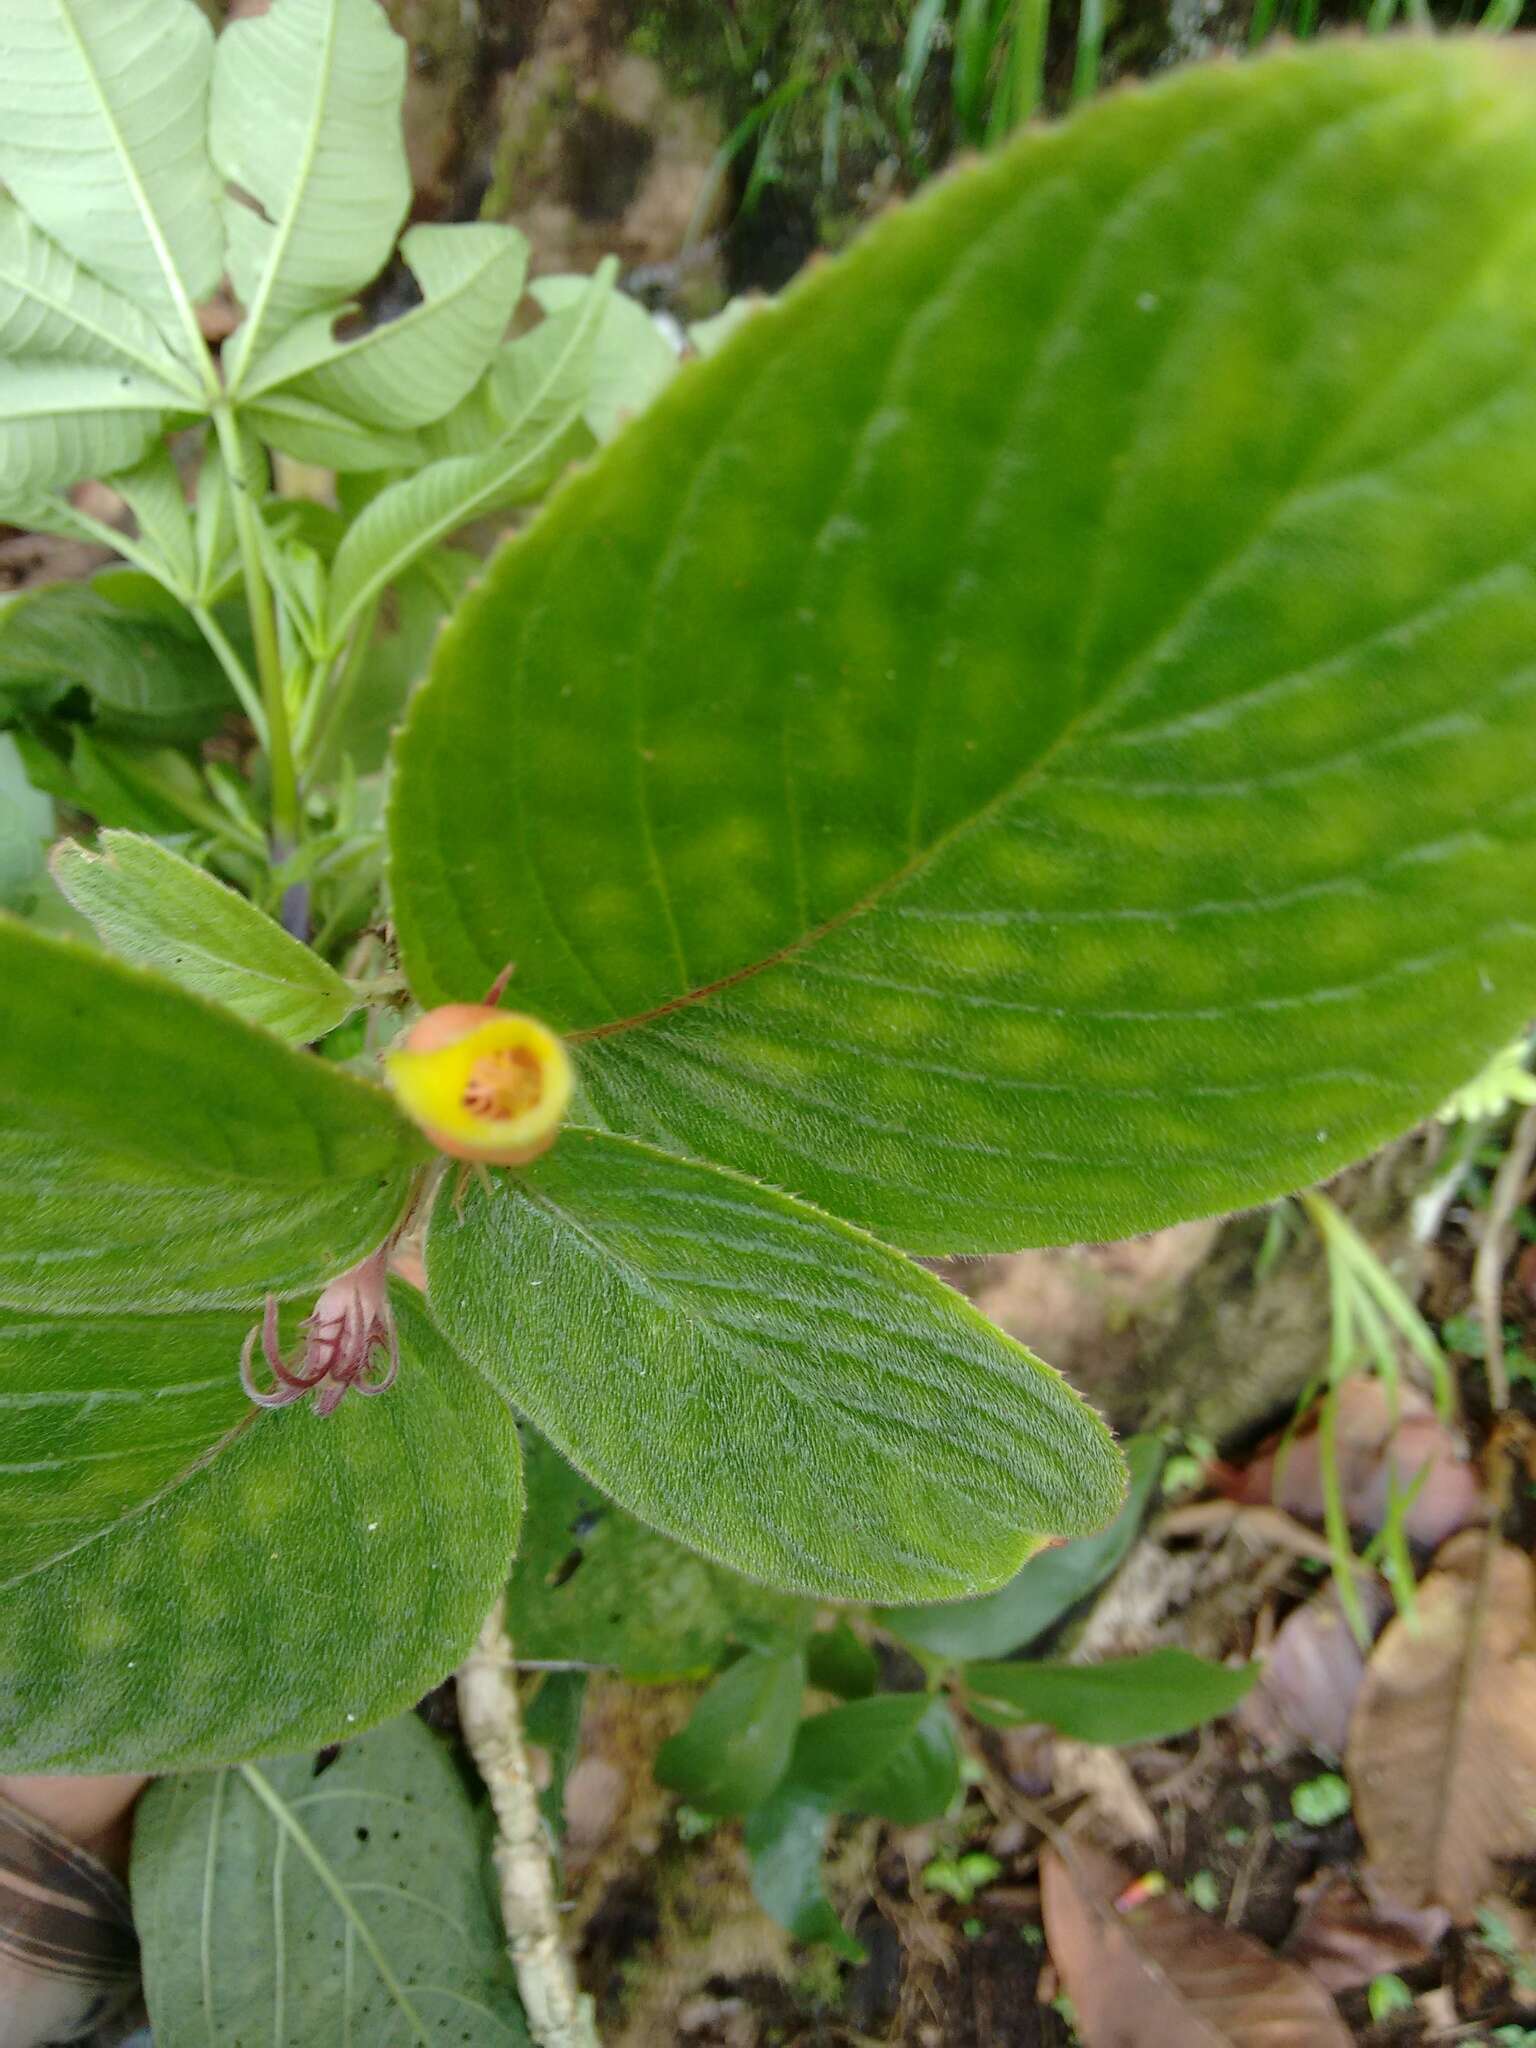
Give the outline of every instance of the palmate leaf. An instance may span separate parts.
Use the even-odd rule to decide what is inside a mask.
[[[633,1514],[721,1563],[774,1585],[830,1598],[919,1599],[973,1591],[1006,1580],[1043,1533],[1078,1533],[1109,1520],[1122,1487],[1122,1470],[1105,1428],[1058,1378],[931,1275],[835,1220],[744,1179],[625,1140],[571,1128],[544,1161],[454,1205],[438,1202],[427,1241],[428,1294],[443,1334],[564,1453]]]
[[[133,466],[165,430],[168,410],[177,403],[174,391],[133,371],[72,362],[25,359],[6,366],[5,411],[0,420],[0,508],[9,516],[26,512],[37,499],[86,478]]]
[[[189,365],[205,360],[193,307],[219,284],[224,245],[215,179],[205,142],[214,39],[205,17],[185,0],[8,0],[0,17],[0,178],[33,221],[79,264],[152,315],[169,346]],[[68,173],[61,176],[61,147],[67,147]]]
[[[913,1250],[961,1251],[1126,1234],[1314,1181],[1428,1112],[1524,1019],[1536,995],[1536,667],[1536,72],[1494,43],[1326,45],[1120,94],[923,195],[681,377],[496,565],[449,631],[397,745],[392,892],[408,975],[423,1002],[462,996],[517,959],[520,1002],[576,1034],[596,1119],[790,1189]]]
[[[146,1995],[159,2048],[208,2048],[209,2043],[401,2044],[408,2048],[525,2048],[528,2040],[485,1876],[480,1827],[462,1774],[444,1743],[413,1716],[404,1716],[344,1749],[318,1780],[309,1755],[229,1772],[166,1780],[151,1789],[135,1816],[133,1892],[143,1948]]]
[[[232,195],[224,201],[231,278],[247,317],[225,352],[228,386],[238,394],[245,371],[303,315],[344,301],[375,277],[388,258],[408,206],[410,186],[400,119],[407,53],[374,0],[277,0],[267,13],[229,25],[218,40],[211,101],[210,147],[220,173],[256,205]]]
[[[425,1151],[382,1090],[302,1054],[162,979],[0,921],[0,1304],[42,1311],[165,1311],[226,1304],[252,1313],[268,1290],[287,1297],[312,1291],[378,1245],[401,1216],[412,1172]]]
[[[354,521],[337,552],[332,579],[330,629],[332,643],[339,645],[353,619],[422,554],[475,517],[537,497],[568,462],[592,445],[584,419],[598,339],[615,268],[611,258],[599,267],[582,301],[499,352],[476,390],[445,419],[426,431],[427,444],[448,451],[444,458],[381,491]]]
[[[249,1317],[228,1312],[76,1318],[0,1310],[0,1765],[8,1771],[160,1769],[170,1764],[205,1765],[327,1742],[405,1708],[449,1672],[466,1651],[509,1566],[521,1508],[516,1430],[503,1403],[453,1358],[408,1290],[395,1289],[402,1360],[397,1384],[380,1400],[350,1398],[323,1423],[307,1407],[254,1411],[239,1386],[238,1355]]]
[[[95,925],[105,944],[124,958],[151,968],[294,1045],[308,1044],[335,1027],[358,1006],[356,993],[319,955],[296,940],[246,898],[154,839],[119,831],[105,831],[94,854],[75,840],[62,840],[51,859],[55,879],[66,898]]]
[[[489,223],[412,228],[401,240],[400,254],[420,283],[424,302],[396,319],[380,323],[352,341],[337,342],[333,335],[334,315],[326,312],[302,321],[253,364],[243,386],[248,400],[279,390],[287,397],[309,400],[354,418],[364,426],[409,430],[437,419],[457,405],[480,378],[504,335],[521,292],[527,256],[527,241],[511,227]]]

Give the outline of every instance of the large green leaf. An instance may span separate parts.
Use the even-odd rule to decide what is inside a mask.
[[[321,957],[297,941],[247,899],[152,838],[108,830],[95,854],[76,841],[62,841],[53,858],[53,872],[65,896],[93,923],[107,945],[124,958],[160,971],[192,992],[219,1003],[295,1045],[310,1043],[336,1026],[358,1006],[356,993]]]
[[[723,1569],[627,1515],[537,1435],[527,1432],[524,1447],[528,1507],[525,1534],[507,1591],[507,1625],[521,1658],[611,1665],[633,1680],[651,1682],[697,1677],[715,1669],[732,1643],[763,1644],[802,1634],[809,1615],[804,1603]]]
[[[205,142],[214,41],[208,22],[187,0],[6,0],[0,19],[0,178],[36,223],[78,263],[153,315],[168,342],[187,363],[206,362],[193,307],[216,289],[224,261],[217,187]]]
[[[886,1610],[876,1616],[881,1625],[905,1641],[934,1654],[952,1659],[1001,1657],[1041,1636],[1114,1572],[1137,1537],[1162,1461],[1162,1447],[1157,1437],[1139,1436],[1122,1445],[1130,1474],[1130,1491],[1118,1516],[1105,1530],[1044,1551],[1029,1560],[1005,1587],[975,1599]]]
[[[451,452],[415,474],[387,487],[360,513],[336,554],[331,595],[330,637],[339,645],[353,619],[420,556],[474,517],[537,497],[575,456],[590,449],[591,435],[584,422],[592,364],[614,269],[611,258],[600,267],[582,301],[500,352],[474,394],[426,436]]]
[[[508,1570],[521,1506],[515,1426],[502,1401],[453,1358],[408,1290],[395,1289],[402,1357],[398,1383],[378,1399],[348,1399],[323,1422],[308,1405],[256,1412],[240,1390],[238,1356],[247,1315],[53,1317],[0,1313],[0,1405],[6,1451],[0,1543],[0,1763],[6,1770],[118,1770],[214,1763],[329,1741],[402,1709],[441,1679],[464,1654]]]
[[[1007,1578],[1043,1531],[1081,1532],[1110,1518],[1121,1490],[1121,1467],[1105,1428],[1056,1376],[935,1278],[857,1232],[766,1187],[629,1141],[574,1128],[537,1166],[435,1208],[427,1248],[430,1302],[445,1334],[562,1452],[635,1515],[725,1564],[774,1584],[826,1597],[893,1599],[974,1591]]]
[[[266,14],[231,24],[219,38],[212,85],[210,144],[218,170],[256,205],[230,194],[224,202],[231,277],[247,318],[225,353],[230,387],[238,393],[244,372],[303,315],[348,299],[384,267],[407,209],[411,192],[400,118],[408,53],[374,0],[276,0]]]
[[[424,302],[396,319],[376,325],[352,341],[334,339],[334,313],[321,313],[300,322],[252,366],[243,388],[248,399],[280,388],[287,396],[309,400],[355,418],[365,426],[410,430],[437,419],[457,405],[481,377],[504,335],[521,292],[527,254],[527,241],[511,227],[488,223],[413,228],[401,239],[401,254],[422,287]]]
[[[1115,1745],[1166,1738],[1232,1711],[1254,1685],[1260,1669],[1256,1663],[1229,1668],[1172,1648],[1092,1665],[1028,1661],[972,1663],[963,1668],[974,1716],[996,1725],[1038,1722],[1084,1742]]]
[[[686,1728],[660,1746],[654,1769],[659,1782],[676,1790],[697,1807],[712,1814],[741,1814],[766,1801],[785,1773],[795,1741],[806,1678],[804,1653],[798,1648],[747,1652],[708,1687],[697,1703]]]
[[[268,1034],[158,978],[0,919],[0,1303],[47,1312],[157,1310],[223,1305],[254,1311],[268,1290],[288,1297],[314,1289],[380,1243],[402,1213],[410,1172],[426,1155],[383,1091],[319,1060],[291,1051]]]
[[[914,1250],[973,1250],[1128,1233],[1314,1181],[1426,1113],[1527,1015],[1536,997],[1536,929],[1520,907],[1536,880],[1536,379],[1536,72],[1492,41],[1327,44],[1119,94],[924,194],[682,376],[497,564],[447,636],[397,746],[392,890],[407,972],[422,1001],[461,995],[517,959],[521,1003],[582,1034],[588,1102],[601,1121],[785,1186]]]
[[[446,1746],[409,1714],[347,1746],[319,1778],[309,1755],[224,1772],[164,1780],[148,1792],[136,1815],[132,1880],[147,1999],[157,2048],[254,2048],[257,2042],[283,2048],[464,2048],[526,2048],[528,2037],[487,1883],[480,1826],[463,1778]]]

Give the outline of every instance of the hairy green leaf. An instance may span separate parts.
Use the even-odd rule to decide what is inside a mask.
[[[591,435],[583,420],[594,353],[613,273],[612,259],[598,269],[582,302],[501,351],[472,398],[426,436],[451,452],[416,474],[391,485],[370,502],[349,531],[336,556],[331,597],[331,637],[338,645],[353,619],[423,553],[478,515],[537,497],[574,457],[591,447]]]
[[[225,352],[229,387],[240,394],[244,374],[301,316],[350,298],[384,267],[409,204],[410,189],[400,117],[408,52],[374,0],[276,0],[262,16],[232,23],[219,38],[212,85],[210,144],[218,170],[249,199],[230,194],[224,201],[230,273],[247,318]]]
[[[925,1693],[887,1694],[850,1702],[807,1719],[800,1728],[786,1777],[786,1787],[838,1810],[875,1814],[903,1826],[943,1815],[960,1788],[959,1763],[951,1711],[945,1698]]]
[[[210,1764],[338,1738],[408,1706],[460,1661],[507,1571],[521,1506],[516,1430],[503,1403],[453,1358],[408,1290],[395,1289],[402,1357],[398,1383],[378,1399],[349,1398],[323,1422],[309,1405],[254,1411],[239,1388],[238,1355],[249,1317],[227,1312],[169,1317],[0,1315],[0,1410],[7,1449],[0,1537],[0,1766],[7,1770],[115,1770]]]
[[[879,1623],[903,1640],[936,1655],[956,1659],[1001,1657],[1039,1638],[1115,1571],[1136,1539],[1162,1460],[1162,1446],[1155,1436],[1139,1436],[1121,1445],[1130,1473],[1130,1491],[1119,1515],[1106,1529],[1033,1556],[1005,1587],[976,1599],[886,1610],[876,1615]]]
[[[654,1764],[656,1778],[707,1813],[742,1814],[766,1800],[785,1773],[800,1722],[800,1705],[806,1682],[805,1656],[799,1650],[749,1651],[710,1685],[696,1704],[686,1729],[662,1744]]]
[[[751,1862],[753,1893],[765,1911],[804,1943],[826,1943],[845,1959],[856,1964],[865,1960],[865,1950],[845,1930],[823,1891],[821,1868],[831,1816],[825,1804],[787,1786],[747,1818],[744,1833]]]
[[[1115,1745],[1166,1738],[1232,1711],[1252,1687],[1260,1671],[1257,1663],[1229,1668],[1171,1648],[1093,1665],[1025,1661],[970,1663],[963,1668],[971,1710],[977,1718],[996,1725],[1037,1722],[1084,1742]]]
[[[268,1290],[287,1297],[312,1290],[378,1245],[401,1215],[412,1169],[426,1154],[382,1090],[307,1056],[157,977],[0,921],[0,1302],[19,1308],[148,1311],[226,1305],[253,1312]]]
[[[454,408],[480,379],[503,337],[521,292],[527,256],[527,240],[511,227],[488,223],[411,228],[402,239],[399,251],[425,293],[423,303],[397,318],[374,326],[353,341],[334,339],[335,313],[325,312],[303,320],[252,365],[243,387],[247,400],[281,389],[286,398],[308,400],[356,419],[362,426],[409,430],[426,425]]]
[[[531,1430],[524,1445],[528,1510],[525,1535],[507,1592],[507,1626],[521,1658],[611,1665],[633,1680],[652,1683],[701,1676],[716,1668],[731,1643],[762,1644],[802,1634],[809,1615],[804,1603],[725,1570],[627,1515]]]
[[[634,1514],[721,1562],[770,1583],[827,1597],[926,1597],[972,1591],[1008,1577],[1044,1530],[1077,1532],[1103,1524],[1118,1505],[1122,1470],[1105,1428],[1059,1379],[935,1278],[852,1229],[764,1187],[631,1141],[573,1128],[542,1162],[435,1211],[426,1248],[431,1302],[444,1333],[561,1451]]]
[[[1490,39],[1313,47],[1113,96],[925,193],[683,375],[499,560],[449,632],[397,745],[392,891],[408,977],[425,1003],[461,994],[516,958],[521,1002],[586,1040],[583,1079],[597,1120],[788,1188],[913,1250],[960,1251],[1125,1234],[1315,1181],[1427,1113],[1526,1017],[1536,996],[1536,929],[1521,907],[1536,881],[1536,466],[1509,457],[1536,434],[1536,73]]]
[[[407,1714],[344,1748],[319,1777],[308,1755],[221,1772],[164,1779],[147,1793],[136,1815],[132,1880],[147,1999],[158,2048],[209,2048],[209,2044],[402,2044],[407,2048],[527,2048],[526,2030],[484,1872],[481,1828],[462,1775],[444,1742]]]
[[[152,838],[108,830],[95,854],[76,841],[62,841],[53,858],[54,876],[67,898],[93,923],[107,945],[124,958],[161,971],[171,979],[298,1046],[314,1041],[339,1023],[358,1006],[355,992],[321,957],[297,941],[247,899]]]
[[[206,363],[193,308],[216,289],[224,262],[217,187],[205,142],[214,41],[208,22],[187,0],[7,0],[0,23],[0,178],[32,219],[77,263],[152,315],[167,343],[188,365]],[[141,340],[136,319],[127,321],[124,341]]]

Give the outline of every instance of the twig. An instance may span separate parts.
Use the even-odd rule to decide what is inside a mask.
[[[498,1600],[456,1677],[462,1733],[489,1792],[498,1825],[493,1855],[511,1955],[531,2036],[539,2048],[599,2048],[591,1999],[580,1993],[570,1959],[562,1944],[545,1831],[523,1741],[512,1647],[505,1628],[503,1603]]]
[[[1504,1270],[1509,1256],[1512,1221],[1519,1206],[1536,1154],[1536,1104],[1524,1110],[1492,1185],[1482,1235],[1474,1261],[1472,1280],[1474,1301],[1485,1340],[1485,1366],[1491,1404],[1495,1412],[1503,1412],[1509,1404],[1509,1385],[1504,1353],[1502,1299]]]

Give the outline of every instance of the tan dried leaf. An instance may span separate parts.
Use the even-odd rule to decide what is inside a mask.
[[[1408,1905],[1443,1904],[1460,1923],[1473,1919],[1479,1898],[1497,1887],[1500,1860],[1536,1854],[1536,1570],[1523,1552],[1468,1530],[1444,1545],[1419,1590],[1417,1632],[1401,1617],[1390,1623],[1375,1648],[1358,1696],[1345,1759],[1358,1822],[1373,1861],[1394,1892]]]
[[[1350,2048],[1351,2038],[1325,1989],[1302,1967],[1277,1957],[1260,1942],[1215,1922],[1171,1894],[1119,1911],[1116,1904],[1131,1879],[1123,1866],[1096,1851],[1080,1845],[1044,1852],[1041,1871],[1045,1932],[1085,2048]]]

